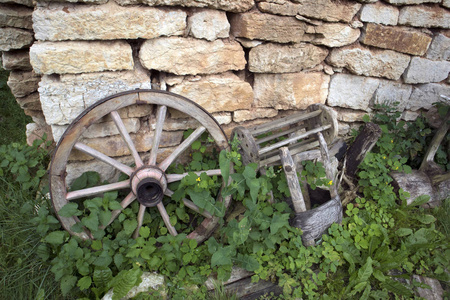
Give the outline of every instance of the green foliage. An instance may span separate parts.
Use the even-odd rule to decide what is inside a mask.
[[[0,67],[0,145],[6,145],[14,142],[25,143],[26,139],[25,133],[26,129],[26,124],[31,123],[32,121],[31,117],[25,115],[23,110],[20,107],[7,85],[7,80],[10,73]]]

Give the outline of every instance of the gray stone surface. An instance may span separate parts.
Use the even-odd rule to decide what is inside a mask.
[[[440,60],[450,60],[450,38],[442,34],[437,34],[433,39],[433,40],[426,54],[426,58],[433,60],[439,61]]]
[[[415,84],[420,83],[424,83],[439,82],[444,80],[448,77],[450,70],[450,61],[435,61],[424,58],[418,57],[413,57],[409,66],[403,76],[405,83]]]
[[[32,13],[34,11],[30,8],[24,6],[0,4],[0,27],[13,27],[27,29],[32,29]]]
[[[124,41],[64,41],[62,42],[36,42],[30,49],[30,61],[35,71],[40,74],[52,74],[83,73],[122,70],[133,70],[133,61],[131,45]]]
[[[34,92],[38,89],[38,84],[40,80],[40,76],[35,73],[36,72],[31,71],[27,72],[28,71],[12,71],[9,76],[7,83],[12,93],[16,97],[24,97]]]
[[[285,17],[268,14],[264,14],[257,11],[253,11],[246,13],[232,15],[230,19],[231,29],[232,36],[246,38],[252,40],[261,40],[277,42],[281,43],[300,42],[304,39],[304,33],[306,29],[306,24],[292,17]]]
[[[239,43],[234,41],[228,41],[216,40],[212,42],[190,38],[172,37],[147,40],[141,47],[139,57],[142,64],[145,68],[168,72],[173,74],[182,75],[188,75],[220,73],[232,70],[241,70],[245,68],[246,61],[243,49]]]
[[[442,1],[440,0],[385,0],[389,3],[395,5],[412,5],[426,3],[439,3]]]
[[[292,109],[305,109],[310,105],[316,103],[325,103],[328,93],[328,89],[330,76],[326,75],[321,72],[315,72],[305,73],[268,74],[255,74],[254,83],[255,103],[256,107],[262,107],[279,109],[283,110]]]
[[[0,51],[8,51],[12,50],[21,49],[29,46],[34,42],[33,34],[29,31],[21,29],[15,28],[5,27],[7,28],[0,28]]]
[[[450,11],[444,8],[436,6],[431,7],[423,6],[406,6],[400,9],[399,19],[398,23],[401,25],[407,25],[416,27],[435,28],[450,28]]]
[[[238,110],[234,111],[233,116],[233,121],[238,123],[252,120],[256,119],[267,118],[275,117],[278,113],[278,111],[274,109],[266,108],[255,108],[257,109],[245,110]]]
[[[279,45],[280,44],[266,43],[267,44],[260,45],[251,49],[248,62],[248,68],[251,72],[258,73],[287,73],[298,72],[302,70],[314,67],[322,62],[328,54],[328,50],[309,44]]]
[[[2,53],[2,60],[3,68],[7,70],[20,70],[31,71],[32,67],[30,63],[29,53],[29,49],[24,49],[26,50],[20,50],[6,51]]]
[[[44,75],[39,85],[39,91],[41,99],[41,104],[46,120],[49,125],[64,125],[69,124],[85,109],[97,101],[107,96],[117,93],[138,88],[151,88],[149,75],[143,70],[137,69],[133,71],[109,72],[81,74],[77,75],[69,74],[57,77],[49,75]]]
[[[441,95],[450,95],[450,86],[445,84],[429,83],[430,84],[425,84],[414,86],[410,99],[406,105],[406,109],[415,111],[422,108],[429,109],[433,106],[433,103],[438,102],[449,103],[443,99],[442,99]]]
[[[404,110],[408,102],[411,95],[413,86],[407,84],[403,84],[399,82],[395,82],[390,80],[381,80],[379,85],[374,96],[374,104],[385,104],[394,107],[394,103],[398,102],[397,103],[396,107],[398,111]]]
[[[408,66],[410,60],[410,56],[389,50],[370,49],[368,48],[356,45],[340,48],[333,50],[327,59],[327,62],[331,65],[337,67],[344,67],[354,74],[367,76],[384,77],[389,79],[398,80]]]
[[[258,3],[258,7],[261,11],[276,14],[294,16],[298,14],[307,17],[333,22],[350,22],[361,7],[361,4],[353,2],[336,1],[328,0],[316,0],[294,1],[293,2],[286,0],[263,0]]]
[[[33,26],[36,39],[41,40],[59,41],[64,40],[102,40],[125,39],[135,39],[139,38],[150,39],[161,36],[182,35],[186,27],[186,13],[178,9],[174,9],[170,11],[158,8],[148,7],[121,7],[111,1],[104,5],[93,5],[53,4],[48,7],[38,7],[33,14]]]
[[[33,7],[34,5],[34,1],[32,0],[0,0],[0,3],[13,4],[18,4],[23,5],[29,7]]]
[[[189,16],[188,21],[188,26],[190,35],[196,38],[203,39],[210,41],[220,38],[229,38],[230,25],[225,12],[217,11],[216,10],[202,9],[202,10],[193,12],[191,16]]]
[[[336,74],[331,77],[329,92],[327,101],[327,105],[366,111],[370,111],[371,109],[373,98],[380,83],[380,79],[346,74]]]
[[[381,24],[388,25],[397,25],[399,13],[399,9],[390,5],[383,4],[383,2],[379,1],[372,4],[366,4],[362,7],[361,11],[360,20],[364,22],[368,22]]]

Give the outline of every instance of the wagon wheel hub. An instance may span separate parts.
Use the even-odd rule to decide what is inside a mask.
[[[147,207],[153,207],[158,205],[162,200],[167,187],[167,179],[163,171],[158,168],[149,166],[151,167],[144,167],[140,169],[134,173],[131,179],[131,187],[133,192],[136,196],[139,203]]]

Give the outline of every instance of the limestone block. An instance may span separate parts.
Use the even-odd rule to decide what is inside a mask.
[[[407,25],[417,27],[436,28],[450,28],[450,13],[447,9],[440,7],[436,6],[432,7],[420,6],[404,6],[400,11],[398,23],[401,25]]]
[[[113,121],[109,121],[107,122],[103,122],[97,123],[90,125],[87,129],[83,134],[83,138],[91,139],[96,138],[110,136],[119,134],[117,127]],[[124,123],[125,127],[129,133],[137,133],[140,128],[140,122],[138,118],[125,118],[127,119],[122,119],[123,123]]]
[[[39,124],[35,123],[30,123],[26,125],[26,140],[27,144],[31,146],[35,140],[39,140],[43,138],[44,134],[45,135],[47,140],[52,140],[52,135],[51,130],[49,126],[40,126]]]
[[[224,125],[228,124],[232,122],[232,118],[231,113],[224,112],[226,113],[216,113],[212,114],[213,116],[220,125]]]
[[[376,23],[380,24],[389,25],[397,25],[398,20],[399,12],[398,8],[388,5],[384,4],[381,2],[376,2],[376,3],[364,5],[361,10],[360,20],[364,22]]]
[[[0,27],[13,27],[27,29],[32,29],[32,14],[33,10],[30,8],[22,6],[0,4]]]
[[[309,44],[279,45],[281,44],[266,43],[251,49],[249,55],[248,67],[251,72],[258,73],[286,73],[299,72],[302,70],[314,67],[322,62],[328,54],[328,50]]]
[[[272,41],[282,43],[299,42],[303,40],[304,33],[306,29],[306,24],[291,17],[276,16],[268,14],[264,14],[257,11],[251,11],[251,12],[240,14],[235,14],[230,17],[231,31],[232,35],[236,37],[246,38],[252,40],[259,40]]]
[[[366,111],[362,111],[349,109],[341,108],[334,108],[337,113],[337,119],[338,121],[351,123],[356,122],[362,122],[364,116],[368,114],[367,113]]]
[[[344,67],[352,73],[359,75],[379,77],[384,77],[389,79],[398,80],[408,66],[410,60],[410,56],[389,50],[370,49],[359,45],[353,46],[354,45],[341,48],[333,49],[327,60],[329,64],[335,67]]]
[[[329,93],[327,101],[327,105],[354,109],[359,110],[370,111],[370,107],[371,101],[379,85],[380,80],[375,78],[344,74],[334,74],[331,78]]]
[[[389,3],[395,5],[412,5],[426,3],[439,3],[442,1],[440,0],[385,0]]]
[[[95,4],[103,4],[108,2],[108,0],[46,0],[49,2],[61,2],[78,3]]]
[[[433,61],[425,58],[417,57],[413,57],[410,64],[408,68],[403,76],[405,83],[412,83],[410,84],[422,83],[439,82],[446,79],[450,71],[450,62],[446,61]]]
[[[432,39],[429,35],[414,29],[403,27],[394,27],[381,25],[372,23],[367,23],[365,29],[365,30],[361,38],[361,42],[367,45],[374,46],[380,48],[398,51],[403,53],[421,56],[425,54]]]
[[[39,90],[42,108],[48,125],[63,125],[71,123],[83,110],[97,101],[103,98],[123,91],[132,90],[139,88],[147,89],[151,88],[149,75],[144,70],[136,69],[133,71],[91,73],[75,75],[70,74],[58,76],[60,77],[44,75],[40,84]]]
[[[122,70],[133,70],[132,48],[126,41],[65,41],[63,42],[36,42],[30,49],[30,60],[34,70],[40,74],[52,74],[83,73]]]
[[[447,8],[450,8],[450,0],[443,0],[441,5]]]
[[[417,289],[419,296],[425,299],[431,299],[429,300],[440,299],[444,299],[445,297],[445,293],[438,279],[431,278],[417,275],[413,275],[413,280],[429,286],[432,289],[428,289],[419,287]]]
[[[426,55],[426,58],[437,61],[440,60],[450,60],[450,38],[442,34],[437,34],[433,39],[433,40],[430,46]]]
[[[249,109],[253,102],[253,92],[250,84],[242,80],[237,76],[230,72],[227,73],[202,76],[199,78],[187,76],[181,83],[169,88],[169,91],[186,97],[200,105],[210,113],[219,112],[224,112],[233,111],[241,109]]]
[[[39,82],[41,77],[32,71],[26,72],[28,71],[11,71],[7,83],[12,93],[16,97],[24,97],[36,91],[37,91]]]
[[[225,12],[218,11],[214,10],[202,9],[204,10],[195,11],[188,19],[188,26],[190,35],[196,38],[209,40],[210,42],[219,38],[229,38],[230,25]]]
[[[421,115],[418,112],[404,111],[401,116],[401,119],[406,121],[409,122],[414,121]]]
[[[0,28],[0,51],[8,51],[17,49],[21,49],[29,46],[33,43],[34,37],[33,39],[33,34],[29,31],[22,29],[6,27],[7,28]]]
[[[361,6],[359,3],[343,1],[321,0],[315,0],[295,1],[291,2],[286,0],[280,0],[276,1],[270,0],[263,0],[258,3],[258,7],[261,11],[275,14],[293,16],[298,14],[302,16],[333,22],[350,22],[359,10]]]
[[[275,109],[265,108],[254,108],[256,109],[246,110],[238,110],[233,113],[233,121],[239,123],[256,119],[268,118],[275,117],[278,113],[279,112]]]
[[[145,41],[140,50],[139,57],[142,64],[145,68],[168,72],[179,75],[189,75],[219,73],[231,70],[241,70],[245,68],[246,61],[243,49],[238,42],[217,40],[210,42],[191,38],[171,37],[164,37]]]
[[[23,5],[29,7],[34,7],[34,1],[32,0],[0,0],[0,3],[13,4],[18,4]]]
[[[315,27],[314,30],[315,34],[311,42],[314,44],[323,45],[330,47],[339,47],[351,44],[359,38],[360,34],[360,30],[357,28],[353,28],[345,24],[339,23],[325,23]]]
[[[254,5],[254,0],[241,0],[237,1],[221,0],[203,0],[199,1],[179,0],[115,0],[118,4],[123,5],[128,5],[143,4],[151,6],[178,6],[189,7],[208,8],[215,9],[232,12],[245,12],[251,9]]]
[[[245,48],[252,48],[262,44],[264,42],[262,41],[256,40],[252,40],[244,38],[236,38],[237,41]]]
[[[113,136],[108,136],[101,138],[83,139],[82,142],[88,146],[105,154],[111,157],[115,157],[127,155],[131,154],[121,135],[115,135]],[[130,136],[138,152],[146,152],[150,150],[155,132],[148,130],[144,125],[138,133],[131,133]],[[178,145],[181,141],[183,137],[183,131],[172,131],[170,132],[163,132],[160,141],[160,147],[164,148]]]
[[[17,103],[19,104],[22,109],[37,110],[42,110],[40,100],[39,93],[35,92],[32,93],[24,97],[20,97],[16,98]]]
[[[28,48],[24,50],[20,50],[6,51],[2,53],[2,58],[3,68],[7,70],[20,70],[31,71],[32,67],[30,63],[29,52]]]
[[[415,111],[419,109],[423,108],[427,110],[433,107],[433,103],[438,102],[445,102],[440,95],[450,95],[450,86],[445,84],[430,83],[428,84],[424,84],[415,86],[412,93],[409,101],[407,104],[406,109]]]
[[[410,85],[400,83],[389,80],[380,80],[380,84],[377,89],[373,99],[374,99],[374,104],[386,104],[394,108],[394,103],[397,103],[396,107],[398,111],[403,111],[407,105],[412,92],[412,86]]]
[[[310,73],[297,73],[275,74],[255,74],[254,83],[255,103],[257,107],[268,107],[285,110],[288,109],[305,109],[310,105],[316,103],[325,103],[328,93],[328,89],[330,77],[321,72],[314,72]]]
[[[55,3],[47,7],[37,7],[33,14],[33,26],[36,39],[41,40],[61,41],[62,40],[101,40],[124,39],[135,39],[139,38],[150,39],[161,36],[182,35],[186,27],[186,13],[180,10],[176,9],[170,11],[151,7],[121,7],[109,0],[109,3],[104,5],[87,5],[59,4]]]

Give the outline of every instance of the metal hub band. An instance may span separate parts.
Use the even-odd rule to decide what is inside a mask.
[[[143,205],[147,207],[151,207],[155,206],[162,201],[165,192],[167,187],[167,180],[165,175],[163,171],[158,168],[154,167],[144,167],[135,172],[132,176],[131,183],[131,187],[133,192],[136,196],[138,201]]]

